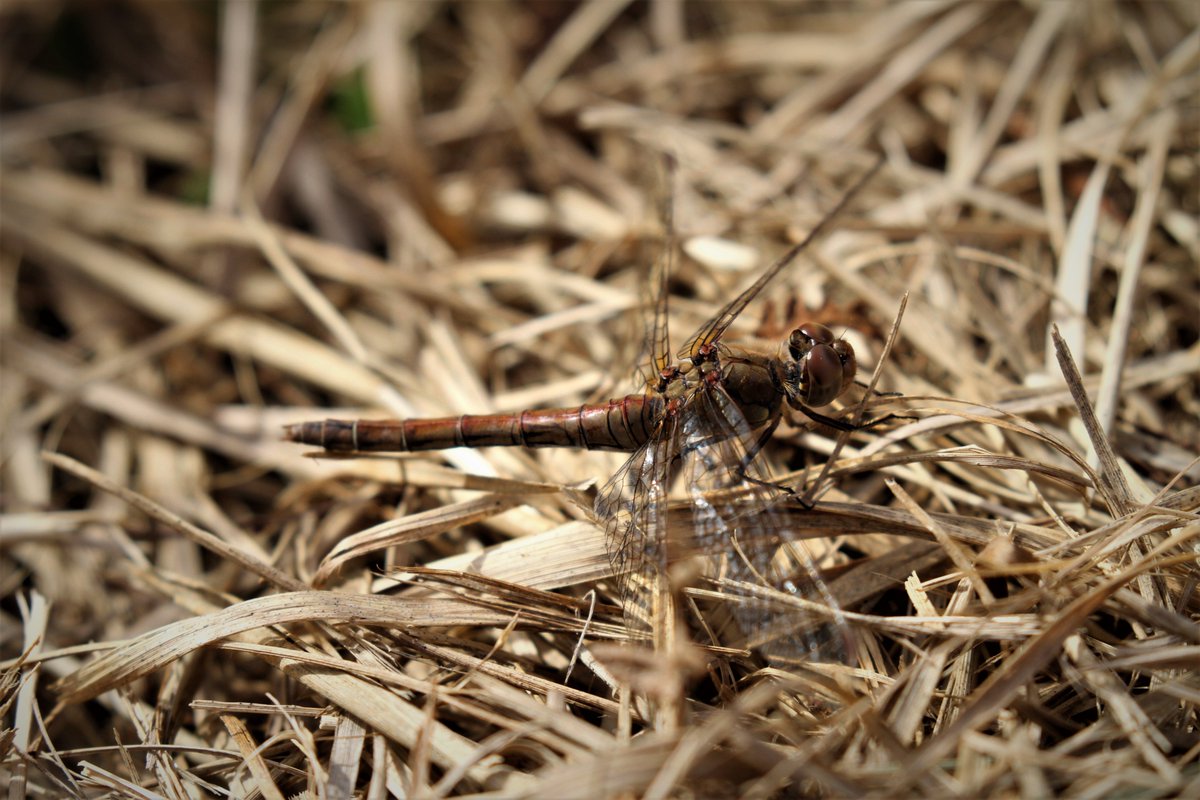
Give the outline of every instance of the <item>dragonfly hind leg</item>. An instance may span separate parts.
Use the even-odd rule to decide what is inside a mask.
[[[775,432],[782,418],[782,413],[777,413],[769,422],[740,460],[734,472],[737,479],[763,488],[775,490],[787,495],[796,495],[795,489],[787,485],[772,481],[761,479],[749,474],[749,468],[755,458]]]

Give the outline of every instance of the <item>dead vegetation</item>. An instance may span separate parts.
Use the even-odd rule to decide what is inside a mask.
[[[14,797],[349,797],[1200,796],[1200,521],[1199,18],[1192,3],[630,3],[8,3],[0,12],[0,305],[3,345],[0,553],[0,770]],[[682,253],[670,283],[677,343],[811,227],[881,152],[887,163],[844,216],[739,321],[735,334],[778,337],[792,313],[846,330],[869,376],[905,291],[911,300],[877,387],[904,396],[870,401],[909,417],[850,437],[785,425],[761,457],[775,480],[821,492],[816,508],[785,504],[794,537],[809,543],[854,635],[843,662],[774,661],[716,640],[708,622],[724,587],[695,577],[679,585],[692,641],[666,657],[628,646],[602,533],[587,514],[587,487],[617,470],[620,454],[498,449],[322,461],[279,439],[281,424],[328,416],[430,416],[572,404],[632,391],[645,272],[664,244],[659,200],[670,194]],[[679,160],[669,189],[655,177],[665,155]]]

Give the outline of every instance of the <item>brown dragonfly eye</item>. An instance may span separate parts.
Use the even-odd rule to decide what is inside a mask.
[[[799,362],[812,348],[818,345],[828,345],[833,343],[835,338],[831,330],[826,326],[819,323],[807,322],[801,325],[790,334],[789,341],[789,350],[792,358]]]
[[[836,338],[831,330],[825,325],[809,322],[794,330],[788,340],[789,353],[795,361],[795,375],[799,378],[798,395],[804,403],[814,406],[826,405],[835,399],[853,382],[856,371],[856,360],[852,348],[848,342]]]
[[[832,344],[832,348],[837,353],[842,364],[842,378],[843,388],[847,388],[854,381],[857,371],[857,363],[854,351],[850,343],[843,339],[839,339]]]

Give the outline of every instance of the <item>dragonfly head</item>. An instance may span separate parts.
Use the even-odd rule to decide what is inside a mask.
[[[793,330],[783,346],[782,360],[785,364],[785,383],[789,401],[809,406],[824,406],[840,396],[854,381],[857,365],[853,349],[849,342],[837,338],[826,325],[808,322]]]

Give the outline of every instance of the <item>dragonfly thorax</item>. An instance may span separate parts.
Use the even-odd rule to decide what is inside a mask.
[[[793,330],[781,347],[780,359],[784,366],[784,385],[790,405],[822,406],[830,403],[850,387],[856,375],[857,365],[853,349],[849,342],[836,337],[826,325],[808,322]]]

